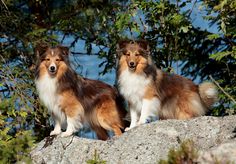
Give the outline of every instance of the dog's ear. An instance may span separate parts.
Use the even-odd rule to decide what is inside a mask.
[[[150,48],[148,42],[145,40],[138,40],[137,42],[140,47],[141,47],[141,52],[142,50],[143,55],[148,56],[150,55]]]
[[[137,42],[142,49],[146,51],[150,51],[150,48],[148,42],[145,40],[138,40]]]
[[[116,48],[116,54],[119,56],[117,57],[122,56],[120,55],[124,52],[126,45],[130,43],[130,41],[128,40],[121,40],[117,43]]]
[[[38,59],[46,50],[47,50],[49,46],[48,45],[44,43],[39,43],[41,44],[36,45],[35,49],[35,53]]]
[[[126,45],[130,43],[130,41],[128,40],[120,40],[117,45],[117,49],[123,49],[127,46]]]
[[[64,46],[59,46],[61,45],[57,46],[57,48],[58,48],[62,51],[63,55],[68,56],[69,54],[69,48]]]

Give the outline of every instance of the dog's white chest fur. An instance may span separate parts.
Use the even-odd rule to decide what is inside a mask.
[[[125,98],[133,104],[140,107],[141,110],[142,104],[142,100],[145,93],[146,87],[151,83],[151,79],[148,78],[144,76],[136,74],[127,69],[121,73],[118,80],[120,92]]]
[[[39,79],[35,81],[37,90],[39,94],[40,99],[48,109],[50,113],[57,109],[58,105],[58,96],[56,95],[57,87],[57,80],[56,78],[52,78],[47,74],[45,75]]]

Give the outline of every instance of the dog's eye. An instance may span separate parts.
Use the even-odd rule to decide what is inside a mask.
[[[47,58],[43,58],[42,61],[48,61],[51,60]]]
[[[130,53],[126,53],[126,56],[130,56]]]
[[[61,61],[61,59],[56,59],[56,61]]]
[[[139,54],[135,54],[135,56],[139,56]]]

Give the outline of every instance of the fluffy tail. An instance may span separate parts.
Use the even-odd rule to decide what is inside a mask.
[[[202,100],[208,109],[209,107],[210,109],[211,105],[213,105],[215,103],[218,97],[218,92],[215,85],[213,83],[207,82],[205,82],[199,85],[199,93]]]

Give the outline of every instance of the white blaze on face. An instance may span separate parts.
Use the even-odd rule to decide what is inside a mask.
[[[48,68],[51,73],[55,73],[57,70],[57,66],[55,62],[55,60],[53,60],[53,57]],[[54,57],[55,55],[54,50],[51,50],[51,56]]]
[[[54,50],[51,50],[51,55],[54,56]]]

